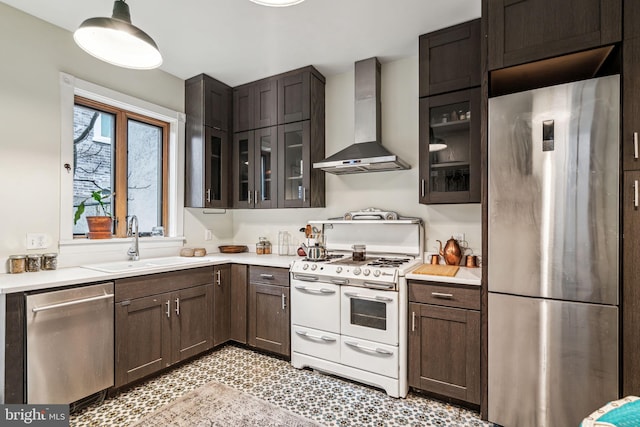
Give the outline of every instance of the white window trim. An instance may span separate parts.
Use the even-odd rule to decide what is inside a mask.
[[[80,79],[61,71],[60,76],[61,110],[61,163],[73,165],[73,117],[74,99],[76,95],[161,120],[169,123],[168,208],[168,222],[169,226],[165,233],[168,238],[183,237],[184,186],[184,167],[185,125],[186,115],[149,102]],[[79,244],[73,240],[73,175],[71,170],[63,169],[60,179],[60,247]],[[83,241],[91,245],[104,245],[108,243],[100,239]]]

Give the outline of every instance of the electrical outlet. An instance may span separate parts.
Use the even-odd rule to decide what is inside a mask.
[[[205,235],[204,240],[207,241],[211,241],[212,239],[212,230],[207,229],[206,231],[205,229]]]
[[[42,249],[47,248],[50,244],[50,237],[45,233],[27,233],[26,238],[27,242],[26,243],[26,249]]]

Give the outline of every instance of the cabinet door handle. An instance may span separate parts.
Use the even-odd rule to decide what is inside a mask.
[[[248,190],[248,204],[251,204],[252,202],[252,191],[250,190]]]
[[[256,189],[254,192],[254,203],[257,204],[258,204],[259,201],[258,196],[259,193]]]
[[[306,202],[306,187],[303,187],[303,202]]]
[[[425,180],[423,179],[421,179],[421,197],[425,197]]]
[[[635,180],[634,183],[634,207],[637,208],[638,208],[639,204],[639,193],[638,180]]]
[[[260,276],[261,278],[268,279],[272,279],[274,278],[273,274],[271,274],[261,273]]]
[[[282,309],[283,311],[286,310],[286,296],[283,292],[282,297]]]
[[[211,202],[211,189],[207,189],[206,194],[206,200],[207,202]]]
[[[167,300],[166,303],[165,303],[167,307],[166,312],[167,317],[170,318],[170,300]]]
[[[216,282],[218,286],[221,286],[221,272],[222,271],[218,270],[216,272]]]
[[[415,330],[415,324],[416,316],[415,311],[412,311],[412,329],[411,329],[413,333]]]
[[[637,159],[638,159],[639,155],[638,140],[638,132],[634,132],[633,135],[634,153],[634,158]]]
[[[448,293],[432,292],[432,296],[439,298],[449,299],[453,298],[453,294]]]
[[[179,316],[180,314],[180,302],[179,298],[176,298],[175,301],[176,305],[176,309],[175,310],[177,315]]]

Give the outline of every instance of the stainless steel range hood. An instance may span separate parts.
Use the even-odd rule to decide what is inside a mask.
[[[336,153],[320,162],[314,163],[313,167],[335,174],[346,174],[381,171],[410,169],[409,165],[380,144],[381,128],[380,75],[380,64],[376,57],[355,62],[355,143]]]

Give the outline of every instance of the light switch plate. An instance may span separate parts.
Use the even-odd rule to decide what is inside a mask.
[[[26,249],[44,249],[49,247],[51,238],[48,234],[44,233],[27,233],[26,238]]]

